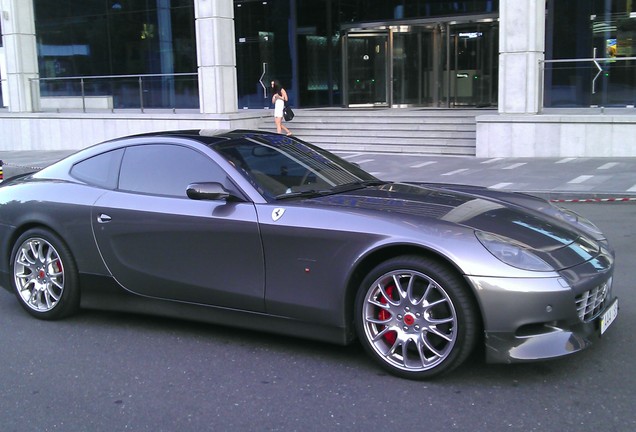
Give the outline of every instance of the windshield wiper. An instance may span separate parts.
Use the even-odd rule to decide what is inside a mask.
[[[339,193],[351,191],[368,187],[375,186],[381,186],[388,183],[387,182],[375,179],[377,180],[371,180],[357,181],[349,183],[342,184],[334,187],[331,190],[332,193]]]
[[[330,190],[323,190],[309,189],[311,190],[294,191],[285,193],[275,196],[275,200],[281,200],[300,197],[313,197],[327,195],[333,192]]]
[[[359,181],[337,185],[330,189],[312,189],[296,191],[292,191],[282,194],[276,196],[275,199],[280,200],[301,197],[313,197],[329,195],[342,193],[373,186],[380,186],[388,183],[380,180],[366,180],[364,181]]]

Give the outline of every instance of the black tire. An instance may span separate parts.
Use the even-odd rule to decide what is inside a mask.
[[[449,372],[464,362],[474,348],[478,335],[478,315],[473,298],[464,280],[451,268],[438,261],[424,257],[411,255],[393,258],[379,265],[365,277],[357,294],[355,304],[355,325],[358,336],[366,352],[388,372],[401,377],[420,380],[427,379]]]
[[[45,320],[53,320],[63,318],[76,312],[79,308],[80,292],[78,282],[77,266],[69,249],[58,236],[47,230],[39,228],[34,228],[23,233],[14,244],[11,256],[11,261],[12,287],[22,307],[34,317]]]

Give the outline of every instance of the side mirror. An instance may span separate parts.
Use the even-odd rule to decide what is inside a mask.
[[[195,200],[225,200],[231,197],[233,195],[219,183],[211,182],[207,182],[205,183],[194,183],[187,186],[186,193],[189,198]]]

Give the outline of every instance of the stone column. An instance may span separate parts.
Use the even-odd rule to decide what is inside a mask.
[[[201,113],[219,114],[236,112],[238,107],[234,18],[232,0],[194,0],[196,28],[200,109]]]
[[[28,112],[36,110],[39,105],[39,83],[30,83],[29,78],[39,78],[36,43],[34,13],[33,0],[0,0],[3,40],[7,69],[8,95],[3,96],[8,99],[8,108],[10,112]]]
[[[545,0],[500,0],[499,73],[499,84],[498,109],[501,114],[536,114],[540,110],[542,86],[539,62],[544,59],[545,45]]]

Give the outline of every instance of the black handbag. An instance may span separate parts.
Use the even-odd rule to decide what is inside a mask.
[[[286,105],[283,110],[283,117],[285,121],[291,121],[295,116],[295,114],[290,106]]]

